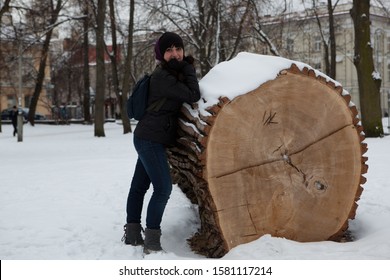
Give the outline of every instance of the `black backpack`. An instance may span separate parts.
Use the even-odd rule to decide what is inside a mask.
[[[145,74],[141,79],[137,81],[132,92],[127,101],[127,112],[129,119],[140,120],[147,111],[158,111],[165,102],[166,98],[160,99],[153,103],[147,108],[149,91],[149,86],[151,75]]]

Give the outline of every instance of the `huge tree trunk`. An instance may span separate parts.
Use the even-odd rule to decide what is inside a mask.
[[[179,146],[168,151],[174,181],[186,194],[192,202],[199,205],[201,228],[189,241],[193,250],[211,257],[221,257],[235,246],[252,241],[266,234],[301,241],[339,240],[347,229],[349,218],[353,220],[365,178],[361,175],[367,172],[366,158],[362,156],[367,149],[357,115],[357,111],[350,101],[350,96],[343,89],[307,68],[300,69],[292,63],[291,68],[281,71],[278,77],[261,85],[255,90],[230,100],[221,96],[219,104],[215,104],[207,109],[209,115],[204,115],[201,110],[184,105],[181,112]]]

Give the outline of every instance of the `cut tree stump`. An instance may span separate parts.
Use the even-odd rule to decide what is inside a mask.
[[[261,85],[257,89],[230,100],[221,96],[218,104],[209,107],[207,116],[187,104],[181,110],[178,146],[168,151],[173,179],[192,202],[198,204],[201,226],[199,231],[188,240],[193,250],[209,257],[221,257],[235,246],[252,241],[266,234],[302,242],[330,240],[339,241],[348,228],[348,220],[354,218],[359,198],[366,180],[362,175],[367,172],[366,157],[362,156],[367,150],[356,109],[350,101],[350,97],[343,89],[307,68],[301,70],[293,63],[290,68],[280,72],[276,78]]]

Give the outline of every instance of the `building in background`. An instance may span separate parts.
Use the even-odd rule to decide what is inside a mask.
[[[69,118],[82,118],[82,112],[84,96],[83,77],[83,49],[80,34],[70,34],[71,39],[60,39],[58,35],[53,34],[50,57],[47,62],[45,79],[36,112],[53,117],[53,108],[67,107]],[[284,13],[278,16],[270,15],[264,15],[261,20],[262,29],[275,46],[281,56],[306,63],[325,73],[325,49],[322,36],[329,38],[328,28],[329,24],[328,12],[325,4],[316,9],[318,20],[312,9],[301,10],[304,6],[300,5],[301,11]],[[20,95],[23,107],[29,107],[31,98],[35,85],[35,78],[40,58],[40,43],[27,44],[28,39],[25,35],[22,40],[17,40],[16,28],[7,22],[7,16],[3,16],[2,21],[0,48],[0,110],[5,109],[17,104]],[[336,79],[352,96],[352,101],[360,108],[357,76],[355,67],[353,63],[354,51],[354,26],[350,13],[351,5],[340,1],[334,12],[336,47]],[[381,103],[383,115],[389,114],[390,76],[390,18],[382,8],[372,6],[370,10],[371,24],[371,36],[375,66],[382,79],[381,90]],[[157,36],[146,34],[134,36],[133,53],[133,82],[145,72],[151,71],[154,65],[153,48],[154,41]],[[118,97],[114,90],[110,59],[106,52],[105,59],[106,67],[105,110],[105,118],[116,118],[119,111]],[[93,117],[94,97],[96,90],[96,47],[89,45],[90,110]],[[243,44],[243,50],[257,53],[270,54],[269,47],[265,44],[259,44],[257,39],[249,35],[242,40],[248,40],[247,44]],[[122,60],[123,46],[118,46],[120,54],[117,60]],[[118,72],[120,76],[122,72],[123,61],[120,62]],[[197,49],[188,52],[200,57]],[[20,72],[22,76],[22,83],[19,82]],[[107,51],[111,52],[111,46],[107,46]],[[253,23],[246,27],[252,29]],[[18,65],[22,61],[21,71]],[[321,34],[318,19],[321,24]]]
[[[53,106],[60,108],[66,106],[70,118],[83,118],[82,111],[84,99],[84,80],[83,76],[84,64],[84,54],[82,41],[69,38],[52,42],[51,55],[53,63],[52,74],[52,81],[55,86],[52,97],[53,101]],[[114,90],[111,60],[108,54],[112,52],[112,46],[108,45],[105,54],[104,59],[106,67],[105,97],[105,101],[104,105],[106,118],[116,118],[119,111],[119,103],[116,94]],[[88,54],[89,77],[90,85],[90,112],[93,118],[94,112],[94,100],[96,89],[96,47],[93,45],[89,45]],[[117,62],[119,66],[122,55],[122,46],[119,44]]]
[[[269,38],[273,41],[280,53],[280,55],[293,60],[304,62],[324,73],[325,73],[325,50],[317,18],[311,9],[305,11],[286,13],[281,16],[274,17],[268,16],[264,17],[262,25]],[[343,88],[351,94],[352,100],[358,108],[360,108],[357,75],[353,61],[354,55],[354,25],[350,14],[351,4],[338,4],[334,12],[336,46],[336,75],[335,79],[342,84]],[[371,39],[376,70],[380,75],[382,80],[381,89],[381,104],[384,117],[389,113],[388,100],[390,92],[390,19],[384,10],[378,7],[372,6],[370,10],[371,28]],[[326,4],[324,6],[317,8],[317,14],[321,24],[321,28],[324,33],[326,39],[329,37],[329,18]],[[263,53],[269,54],[268,48],[264,48]]]
[[[28,108],[35,88],[36,76],[39,66],[41,55],[41,43],[34,40],[30,37],[19,32],[16,26],[10,26],[9,16],[4,15],[0,35],[0,110],[2,111],[16,105],[24,108]],[[50,116],[51,101],[50,64],[50,59],[48,59],[45,71],[45,77],[42,90],[37,105],[36,112],[45,116]]]

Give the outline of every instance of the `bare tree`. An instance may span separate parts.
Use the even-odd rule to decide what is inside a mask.
[[[47,8],[47,12],[49,16],[48,20],[47,29],[45,33],[45,37],[42,48],[39,66],[38,73],[36,80],[36,84],[31,101],[29,111],[27,118],[31,125],[34,125],[34,118],[39,97],[42,89],[43,83],[45,76],[45,72],[46,64],[49,53],[50,42],[52,37],[53,29],[57,21],[59,13],[63,7],[63,0],[58,0],[55,6],[52,0],[45,2],[46,6],[40,6],[41,8],[45,7]],[[29,11],[35,13],[42,13],[42,10],[36,9]]]
[[[336,40],[335,36],[334,15],[334,11],[339,1],[339,0],[336,1],[334,5],[333,6],[332,0],[328,0],[328,4],[329,24],[329,33],[330,53],[330,69],[329,73],[327,73],[331,78],[335,79],[336,77]]]
[[[179,3],[175,1],[159,0],[161,1],[144,1],[144,5],[150,12],[149,19],[154,19],[153,25],[160,27],[159,31],[164,31],[168,29],[178,32],[183,35],[191,49],[195,53],[200,65],[200,73],[203,77],[213,66],[221,61],[231,59],[240,51],[247,49],[246,40],[252,30],[253,21],[252,10],[255,1],[245,0],[246,1],[230,0],[213,0],[207,1],[203,0],[193,1],[186,0]]]
[[[257,1],[253,0],[252,1],[253,11],[254,23],[253,23],[254,37],[267,45],[271,53],[276,56],[280,56],[280,54],[277,48],[272,41],[272,40],[263,30],[261,22],[262,18],[259,13],[259,10]],[[287,8],[283,9],[286,10],[286,9]],[[286,7],[286,2],[285,5]]]
[[[83,76],[84,84],[83,82],[84,90],[83,106],[84,116],[84,121],[87,123],[91,123],[90,106],[90,90],[89,67],[89,32],[90,16],[90,12],[89,3],[90,2],[86,1],[81,3],[85,4],[84,5],[84,13],[85,17],[83,21]]]
[[[0,29],[1,31],[1,26],[2,18],[3,14],[8,11],[10,2],[12,0],[4,0],[6,1],[2,4],[4,5],[0,7]],[[2,128],[1,117],[0,120],[0,132],[2,132]],[[2,57],[1,53],[2,51],[0,47],[0,49],[0,57]]]
[[[109,0],[109,4],[110,10],[109,9],[110,17],[110,21],[112,41],[112,52],[109,52],[109,56],[111,61],[113,81],[113,85],[116,96],[119,103],[120,113],[123,125],[123,130],[124,134],[131,132],[130,122],[127,116],[126,109],[126,102],[127,96],[126,92],[121,91],[119,84],[119,69],[118,65],[120,56],[118,52],[117,35],[117,31],[115,15],[115,7],[114,0]],[[134,4],[134,0],[132,0],[130,4],[129,33],[129,45],[128,54],[126,60],[129,59],[129,64],[131,63],[132,55],[132,35],[133,23]],[[128,72],[123,75],[129,75]],[[129,70],[128,68],[124,70]]]
[[[106,0],[98,0],[96,22],[97,20],[96,37],[96,63],[97,61],[96,70],[96,87],[95,110],[95,136],[100,137],[105,137],[104,126],[104,107],[105,85],[105,70],[104,55],[105,51],[104,30],[105,21],[106,5]]]
[[[377,0],[373,2],[376,2],[378,6],[382,8],[382,9],[386,14],[389,19],[390,17],[390,4],[388,0]]]
[[[365,133],[367,137],[377,137],[383,135],[383,128],[381,116],[380,93],[381,79],[378,72],[375,70],[373,58],[373,51],[370,40],[371,36],[370,31],[370,15],[369,11],[370,7],[370,0],[354,0],[352,8],[350,12],[353,20],[355,33],[355,47],[354,62],[357,72],[359,88],[361,114],[361,118]]]
[[[129,18],[128,31],[128,36],[126,57],[124,63],[122,84],[121,103],[120,101],[121,109],[121,114],[123,125],[124,125],[123,130],[124,133],[131,132],[131,127],[130,122],[127,116],[126,102],[127,98],[128,92],[129,94],[131,83],[135,81],[131,79],[132,67],[131,67],[133,60],[133,44],[134,22],[135,0],[130,0]]]
[[[164,0],[156,1],[148,1],[144,0],[144,7],[149,10],[149,15],[147,24],[156,26],[157,32],[162,32],[167,30],[180,32],[185,38],[191,47],[186,50],[191,49],[196,52],[200,64],[201,76],[205,75],[216,62],[213,58],[216,49],[215,42],[216,39],[215,28],[218,25],[217,20],[219,11],[218,6],[221,0],[213,0],[209,1],[201,0],[195,2],[187,0],[183,1],[179,4],[174,1],[168,1]]]
[[[328,26],[327,32],[322,25],[321,18],[324,18],[322,14],[321,16],[318,11],[321,7],[322,4],[317,0],[312,0],[312,10],[315,16],[318,26],[321,37],[322,42],[324,49],[325,73],[329,76],[334,79],[336,78],[336,42],[335,31],[334,12],[339,0],[335,1],[334,4],[332,0],[327,0],[327,10],[328,16],[327,14],[326,22]]]

